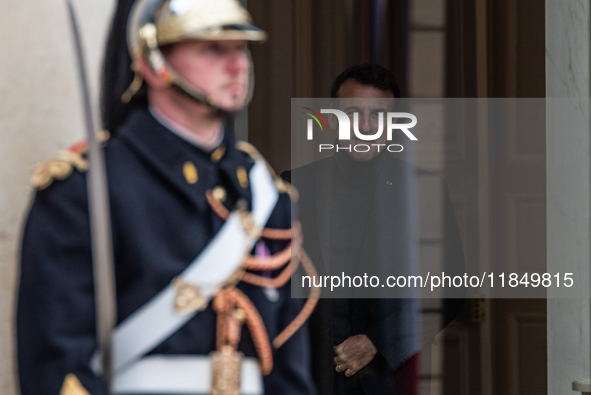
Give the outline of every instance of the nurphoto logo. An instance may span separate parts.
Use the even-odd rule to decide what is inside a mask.
[[[416,136],[409,130],[417,125],[417,119],[415,115],[405,112],[380,112],[376,114],[378,125],[374,133],[361,132],[359,128],[359,112],[346,112],[335,109],[321,109],[320,112],[308,107],[302,107],[308,111],[302,112],[310,117],[307,122],[307,140],[314,140],[314,120],[319,127],[321,131],[329,130],[326,120],[322,114],[334,114],[338,123],[338,142],[350,140],[355,140],[363,142],[380,142],[376,144],[359,143],[342,146],[336,144],[336,151],[345,150],[359,152],[368,152],[373,145],[379,150],[384,147],[390,152],[402,152],[403,146],[399,144],[386,144],[381,142],[387,141],[392,141],[395,131],[401,131],[410,141],[417,141]],[[335,144],[319,144],[319,152],[335,149]],[[353,118],[353,127],[351,127],[351,115]],[[410,120],[410,122],[400,123],[404,120]],[[386,138],[384,141],[384,128],[386,133]],[[386,119],[386,127],[384,127],[384,119]]]

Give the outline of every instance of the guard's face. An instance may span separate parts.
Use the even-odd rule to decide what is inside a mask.
[[[376,157],[380,152],[386,149],[382,146],[379,152],[377,147],[371,144],[387,144],[387,135],[385,130],[377,140],[373,141],[364,141],[356,138],[353,129],[354,121],[353,114],[357,111],[359,119],[358,125],[360,134],[370,135],[375,134],[379,128],[379,119],[378,114],[383,113],[384,118],[386,113],[393,110],[393,101],[383,99],[393,99],[395,95],[390,91],[381,90],[373,86],[361,84],[353,79],[344,82],[337,93],[339,109],[343,111],[349,115],[351,124],[351,145],[366,144],[372,148],[367,152],[356,152],[352,149],[350,155],[353,159],[360,161],[367,161]]]
[[[249,67],[249,58],[247,54],[247,42],[240,40],[200,41],[192,40],[176,43],[167,48],[165,55],[171,66],[183,77],[208,96],[219,107],[228,111],[238,111],[244,106],[248,91]]]

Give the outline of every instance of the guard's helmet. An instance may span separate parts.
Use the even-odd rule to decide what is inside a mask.
[[[137,0],[131,10],[127,24],[127,45],[134,64],[136,79],[122,97],[126,103],[138,91],[142,83],[137,66],[138,59],[142,57],[148,61],[150,66],[161,79],[198,101],[222,112],[227,111],[217,106],[215,100],[196,86],[190,83],[172,68],[159,49],[163,46],[190,39],[205,40],[234,40],[261,41],[266,38],[266,33],[253,25],[249,14],[237,0]],[[251,99],[254,83],[252,62],[250,62],[246,104]]]

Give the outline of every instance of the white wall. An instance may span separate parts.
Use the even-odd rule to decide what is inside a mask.
[[[547,221],[548,243],[548,271],[554,273],[563,271],[565,262],[579,264],[579,272],[574,279],[590,279],[591,245],[591,132],[589,104],[590,88],[590,6],[588,0],[546,0],[546,77],[548,98],[586,98],[581,100],[548,101],[547,112]],[[548,395],[574,394],[570,385],[575,378],[591,377],[590,310],[589,299],[548,299]]]
[[[75,63],[65,0],[22,0],[18,1],[3,1],[0,16],[0,31],[2,54],[0,58],[0,179],[0,356],[0,394],[17,394],[14,363],[14,313],[16,285],[18,274],[17,253],[22,223],[31,195],[29,179],[36,164],[53,156],[60,150],[83,138],[82,115]],[[106,33],[112,11],[114,0],[73,0],[77,11],[84,41],[88,71],[92,79],[93,95],[96,101],[98,97],[98,78]]]

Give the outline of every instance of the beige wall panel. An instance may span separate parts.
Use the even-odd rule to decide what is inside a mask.
[[[0,171],[0,277],[0,383],[0,393],[9,395],[16,393],[14,345],[14,312],[16,284],[18,275],[17,254],[22,225],[31,194],[29,179],[35,164],[50,157],[83,137],[80,98],[65,1],[28,0],[24,1],[4,1],[0,19],[0,35],[3,39],[0,64],[0,131],[2,138],[0,149],[2,167]],[[97,103],[98,93],[98,79],[106,31],[112,10],[113,0],[101,0],[85,1],[75,1],[83,36],[89,75],[92,79],[93,98]]]
[[[445,33],[438,31],[414,31],[410,37],[410,65],[409,69],[410,79],[410,97],[421,98],[440,97],[444,97],[444,57]]]
[[[411,3],[411,20],[413,25],[423,27],[445,27],[445,0],[413,0]]]

